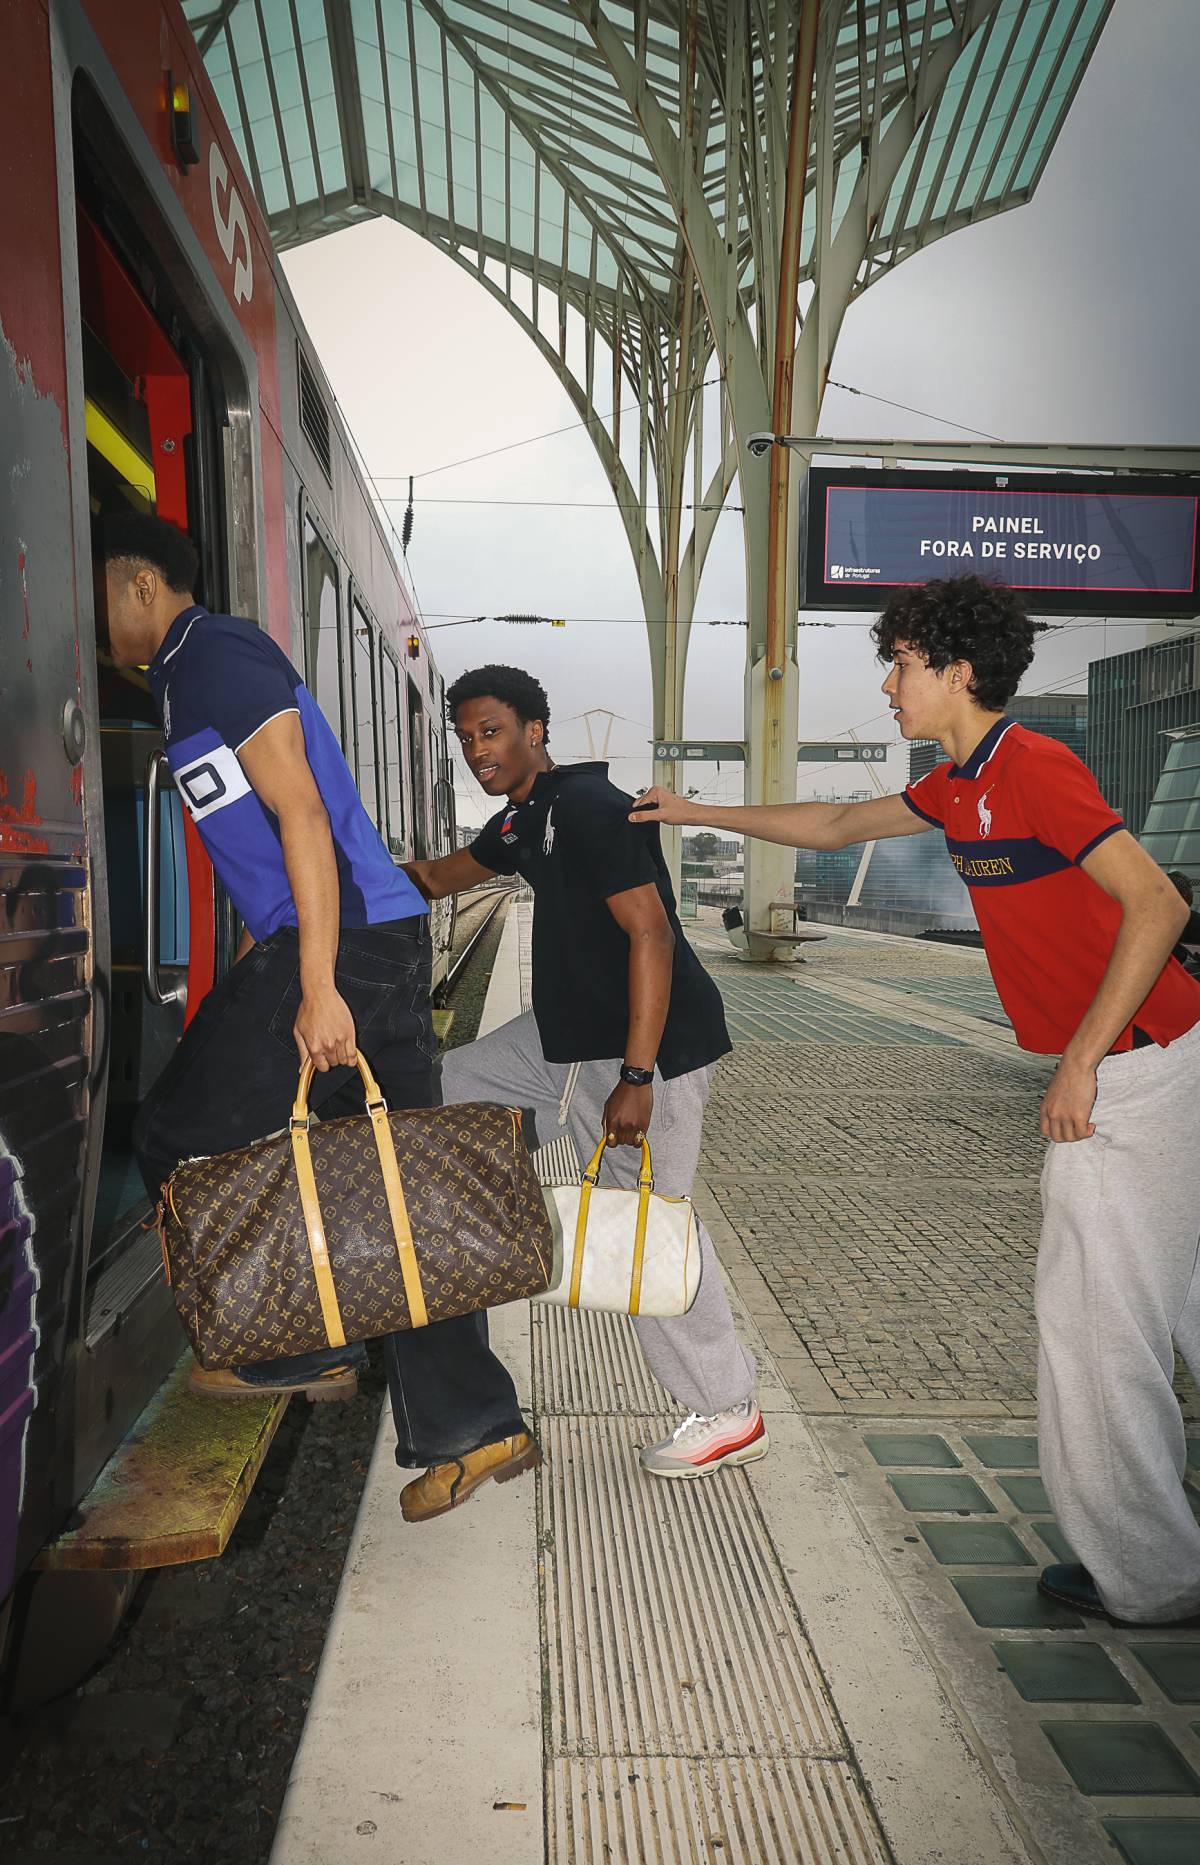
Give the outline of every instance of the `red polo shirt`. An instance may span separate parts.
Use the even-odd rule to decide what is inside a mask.
[[[948,853],[971,895],[993,979],[1021,1047],[1038,1053],[1061,1054],[1093,1001],[1109,961],[1122,916],[1122,907],[1082,870],[1081,862],[1104,840],[1124,827],[1081,760],[1068,747],[1005,718],[997,722],[961,767],[945,762],[905,791],[905,801],[916,814],[945,832]],[[1200,1021],[1200,983],[1170,957],[1132,1022],[1113,1045],[1115,1051],[1129,1049],[1135,1027],[1164,1047]]]

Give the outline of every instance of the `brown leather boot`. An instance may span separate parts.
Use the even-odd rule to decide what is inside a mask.
[[[357,1395],[357,1376],[353,1367],[329,1369],[300,1382],[284,1380],[277,1383],[253,1383],[243,1379],[232,1369],[206,1370],[194,1363],[188,1376],[188,1389],[197,1395],[221,1399],[277,1397],[284,1394],[303,1392],[313,1403],[333,1400],[352,1401]]]
[[[501,1484],[541,1465],[541,1452],[528,1433],[522,1432],[484,1446],[457,1459],[431,1468],[401,1490],[400,1502],[403,1516],[409,1522],[425,1521],[448,1512],[466,1501],[482,1483],[491,1478]]]

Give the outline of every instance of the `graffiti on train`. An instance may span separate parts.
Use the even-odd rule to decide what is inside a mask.
[[[26,1449],[29,1421],[35,1405],[34,1365],[38,1339],[36,1308],[38,1278],[33,1253],[35,1221],[23,1194],[21,1159],[10,1151],[0,1133],[0,1599],[7,1593],[15,1574],[17,1528],[24,1496]]]

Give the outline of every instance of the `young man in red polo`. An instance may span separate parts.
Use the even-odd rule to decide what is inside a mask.
[[[655,789],[640,800],[637,819],[730,829],[782,844],[822,849],[938,828],[971,895],[995,984],[1022,1048],[1061,1058],[1040,1109],[1040,1130],[1049,1143],[1042,1180],[1043,1224],[1035,1292],[1040,1340],[1039,1427],[1041,1465],[1054,1510],[1079,1562],[1046,1568],[1040,1589],[1080,1610],[1149,1625],[1175,1622],[1200,1613],[1200,1533],[1183,1488],[1186,1438],[1173,1389],[1174,1343],[1200,1379],[1200,986],[1171,955],[1188,913],[1168,879],[1124,828],[1081,761],[1067,748],[1003,716],[1032,657],[1035,627],[1014,591],[965,576],[905,590],[891,599],[872,629],[880,657],[891,664],[883,688],[905,738],[938,739],[949,759],[901,794],[860,803],[712,809]]]

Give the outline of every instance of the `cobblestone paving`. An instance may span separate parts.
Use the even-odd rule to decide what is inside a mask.
[[[1038,1178],[1045,1149],[1036,1128],[1037,1106],[1052,1064],[1014,1052],[1011,1058],[805,992],[802,979],[788,980],[701,952],[725,995],[735,1049],[718,1070],[708,1110],[700,1171],[836,1399],[882,1409],[998,1405],[1028,1413],[1034,1406],[1036,1369],[1033,1281],[1039,1223]],[[922,999],[952,1003],[944,951],[862,942],[855,953],[856,975],[911,989],[915,1017]],[[983,1015],[980,987],[991,984],[975,965],[955,1006]],[[1178,1387],[1190,1415],[1196,1415],[1195,1395],[1186,1381]]]
[[[872,1048],[861,1034],[853,1051],[814,1043],[741,1044],[719,1070],[709,1107],[702,1169],[712,1190],[834,1394],[844,1401],[991,1401],[1028,1407],[1033,1401],[1036,1353],[1031,1291],[1038,1222],[1037,1179],[1043,1146],[1033,1124],[1042,1076],[1022,1061],[978,1055],[955,1043],[937,1049],[884,1042]]]

